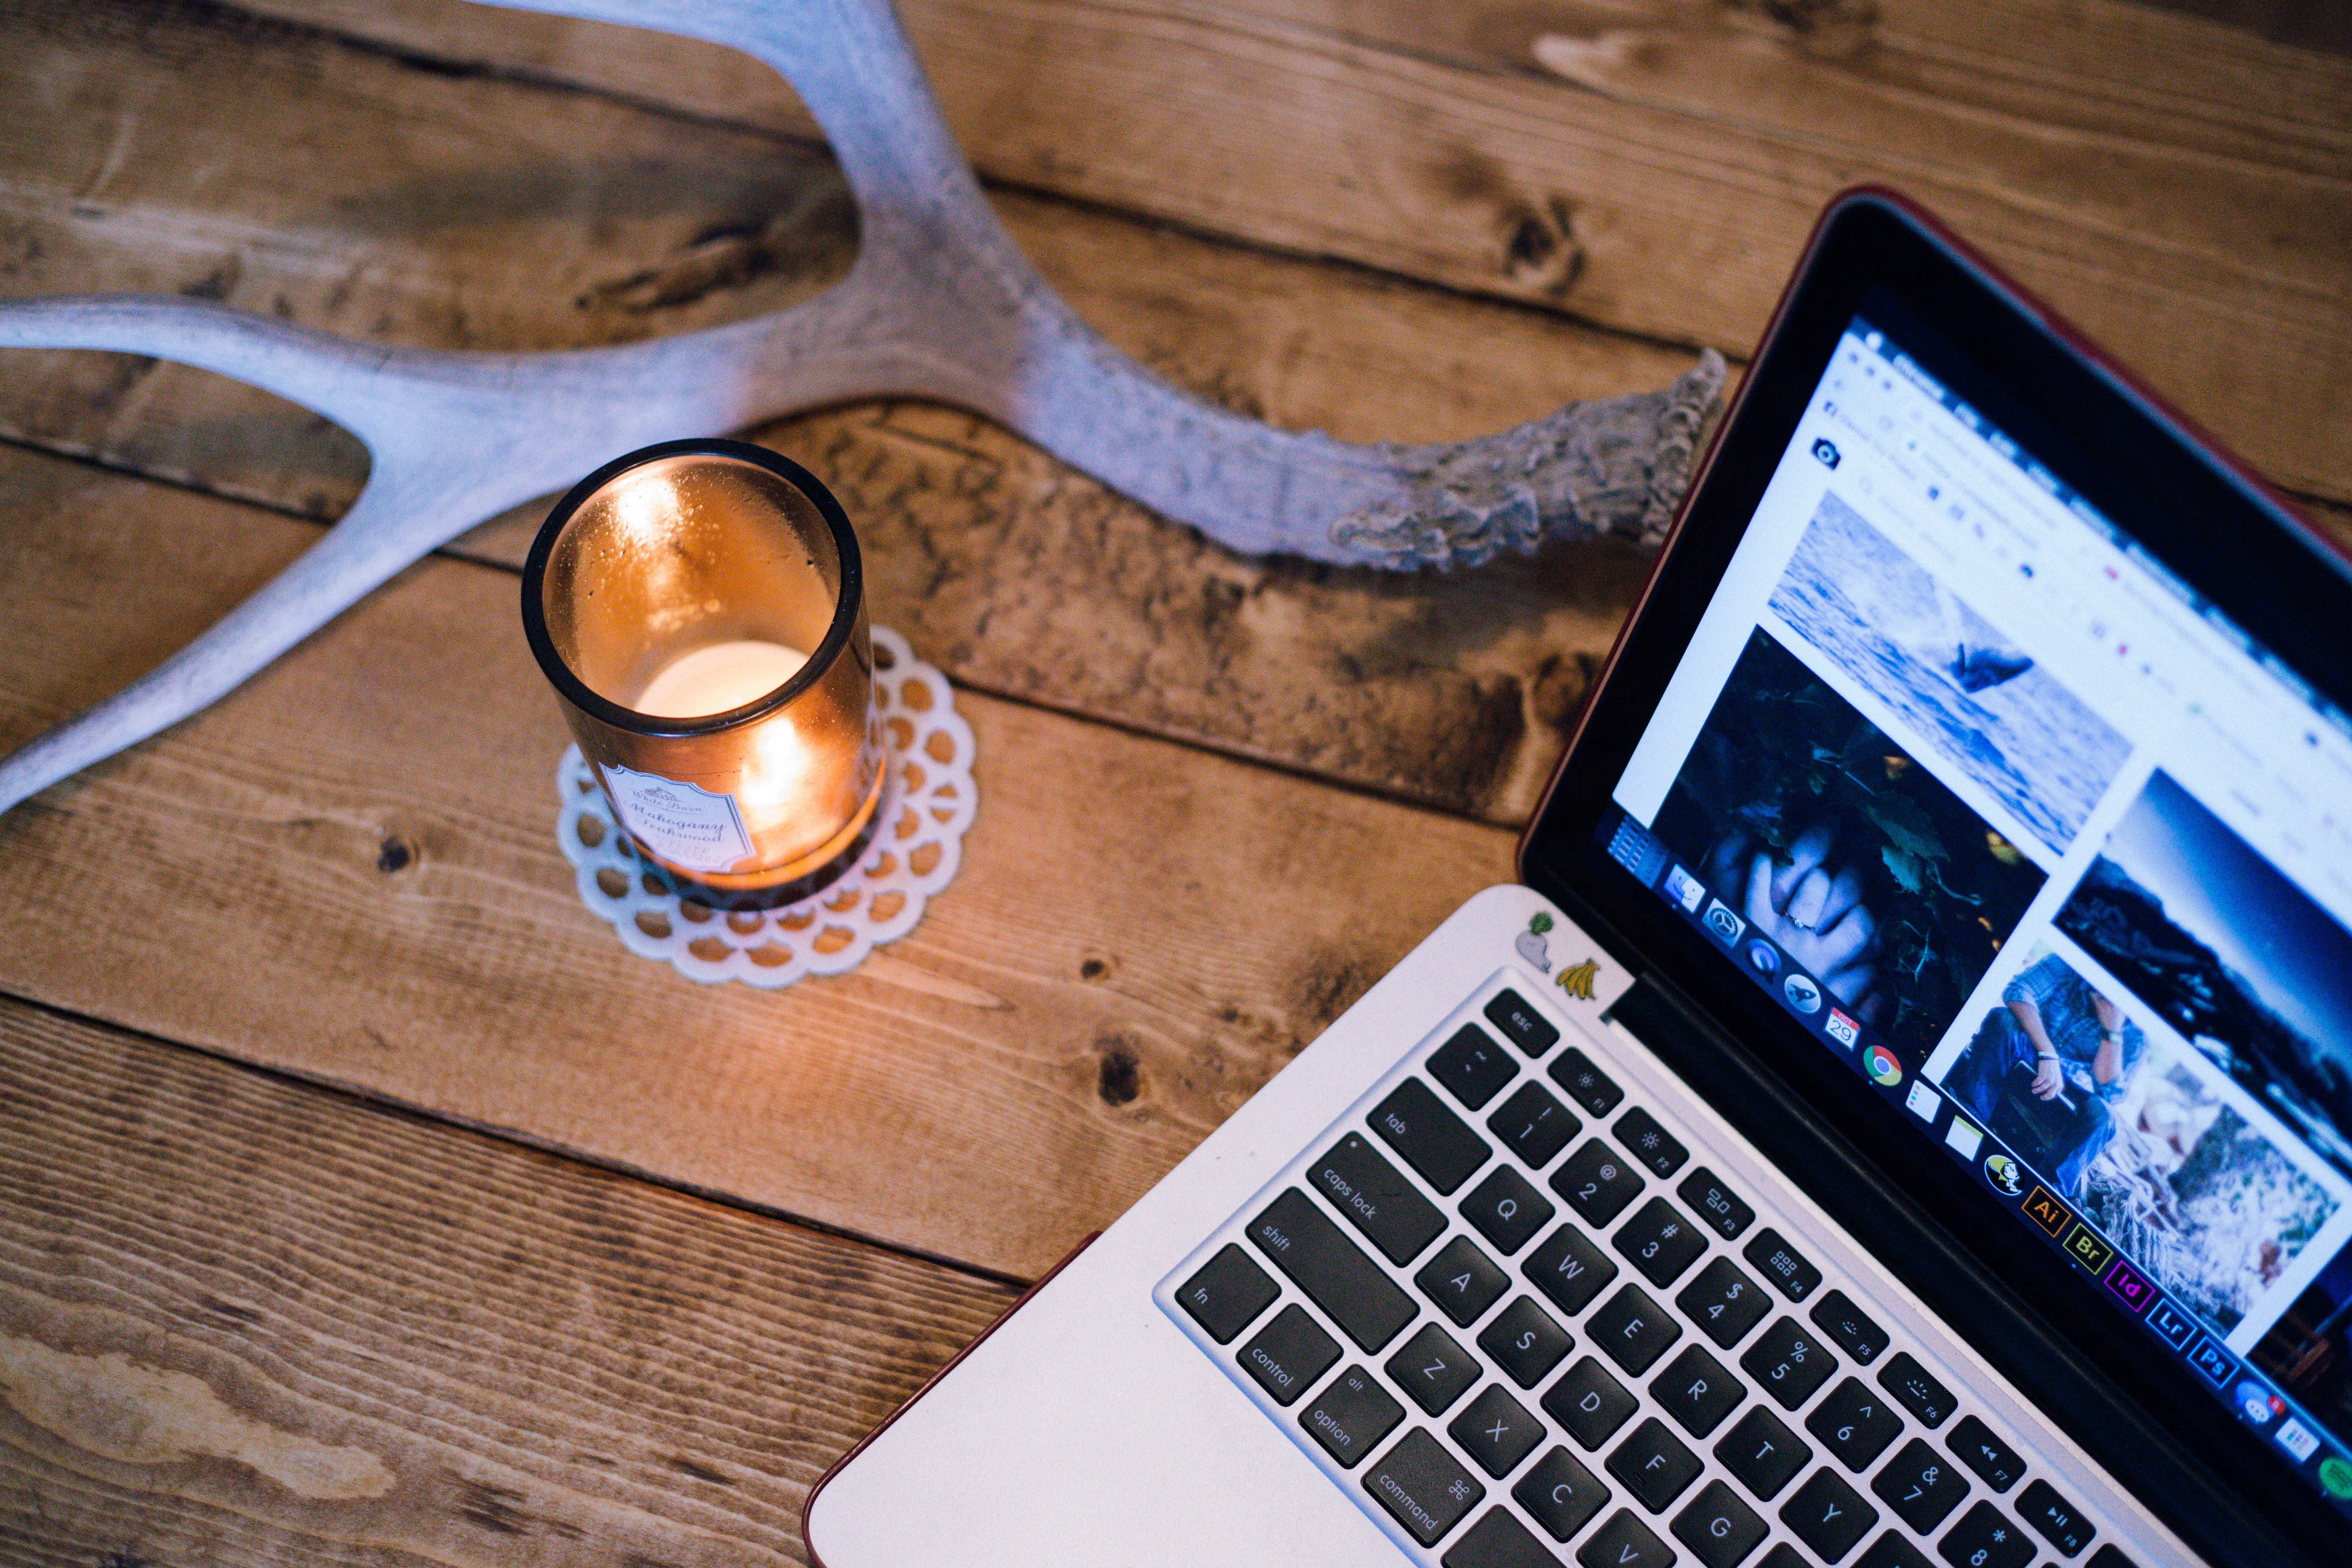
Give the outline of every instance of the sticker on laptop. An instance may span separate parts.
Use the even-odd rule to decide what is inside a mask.
[[[1531,917],[1528,930],[1518,934],[1515,942],[1516,952],[1539,973],[1548,973],[1551,971],[1548,949],[1547,934],[1555,924],[1548,913],[1538,911]]]
[[[1596,959],[1589,957],[1580,963],[1563,970],[1555,982],[1570,997],[1588,1001],[1595,999],[1595,986],[1598,975],[1598,963]]]

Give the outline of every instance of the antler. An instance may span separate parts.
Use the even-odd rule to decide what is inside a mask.
[[[1114,488],[1240,552],[1390,566],[1474,564],[1550,535],[1660,534],[1687,477],[1696,436],[1725,375],[1714,353],[1665,390],[1576,405],[1510,431],[1463,444],[1361,447],[1270,427],[1207,404],[1145,371],[1076,319],[1006,237],[951,138],[888,0],[493,0],[498,4],[698,36],[755,55],[787,77],[827,135],[860,207],[859,252],[847,278],[814,300],[724,328],[625,347],[568,353],[476,354],[375,349],[198,300],[98,295],[0,305],[0,344],[127,351],[194,364],[267,388],[346,426],[369,447],[372,474],[356,504],[309,552],[174,657],[125,689],[0,762],[0,810],[211,704],[406,565],[497,512],[568,484],[623,450],[661,440],[735,429],[814,405],[887,395],[929,397],[982,411]]]

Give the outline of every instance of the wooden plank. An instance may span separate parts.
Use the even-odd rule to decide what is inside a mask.
[[[959,876],[912,935],[852,974],[774,994],[697,985],[626,951],[577,900],[554,842],[553,765],[565,740],[551,698],[520,638],[510,572],[438,558],[422,564],[205,715],[0,817],[0,855],[18,900],[16,933],[0,952],[0,990],[419,1107],[635,1171],[1008,1274],[1032,1274],[1119,1212],[1470,892],[1509,877],[1508,834],[1052,713],[967,694],[982,799]],[[13,521],[0,576],[0,747],[100,693],[305,543],[309,524],[24,452],[0,452],[0,504]]]
[[[431,346],[593,342],[707,324],[819,285],[851,242],[825,163],[720,128],[494,77],[435,74],[289,28],[174,11],[125,32],[58,19],[0,58],[0,81],[26,94],[78,73],[71,108],[13,145],[5,225],[22,260],[5,286],[26,292],[99,287],[205,292],[320,327]],[[1643,567],[1622,546],[1569,549],[1465,575],[1400,578],[1240,561],[1105,492],[994,427],[936,409],[871,407],[820,413],[762,433],[849,498],[903,630],[965,682],[1506,823],[1524,818]],[[1524,308],[1235,247],[1013,192],[1001,205],[1018,238],[1084,313],[1144,362],[1206,395],[1294,427],[1323,427],[1352,439],[1458,437],[1503,427],[1569,400],[1659,384],[1684,369],[1688,356]],[[366,471],[362,449],[309,413],[201,372],[86,353],[20,356],[0,392],[0,433],[318,517],[346,507]],[[424,167],[449,178],[506,124],[542,153],[500,179],[541,192],[535,216],[467,203],[425,232],[391,234],[347,215],[400,207]],[[638,311],[580,310],[583,278],[701,279],[709,287],[655,289]],[[781,235],[770,262],[709,279],[708,233]],[[605,253],[565,216],[632,202],[666,192]],[[517,563],[543,502],[478,535],[465,548]],[[325,141],[339,150],[280,181],[277,148]],[[730,159],[771,160],[731,184],[702,177]],[[745,184],[770,194],[783,216],[762,219]],[[118,145],[128,123],[178,129]],[[95,205],[80,196],[100,166],[111,168]]]
[[[1616,327],[1742,351],[1752,342],[1822,199],[1858,178],[1886,180],[1917,195],[2288,486],[2352,500],[2352,181],[2344,174],[2352,66],[2206,24],[2122,5],[2034,0],[1827,9],[1852,26],[1718,25],[1708,9],[1661,0],[1612,27],[1600,6],[1566,8],[1573,82],[1539,72],[1531,58],[1464,62],[1378,33],[1427,9],[1398,4],[1119,5],[1108,0],[920,0],[907,16],[955,130],[984,174],[1313,255],[1340,256],[1469,289],[1541,301]],[[764,68],[703,46],[521,15],[487,16],[442,0],[265,0],[269,8],[450,58],[543,73],[793,130],[807,122]],[[1475,24],[1509,37],[1500,7]],[[1371,21],[1369,37],[1315,24]]]
[[[0,1239],[0,1557],[21,1563],[719,1565],[804,1561],[797,1511],[815,1476],[1009,1302],[1011,1288],[247,1070],[189,1052],[0,1000],[0,1184],[11,1217]]]

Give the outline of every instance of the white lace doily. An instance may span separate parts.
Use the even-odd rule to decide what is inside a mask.
[[[567,749],[558,767],[558,840],[575,870],[578,893],[590,910],[614,925],[624,945],[640,955],[667,961],[688,978],[703,983],[736,981],[759,988],[781,988],[808,973],[835,974],[855,968],[875,948],[902,937],[919,922],[929,899],[952,880],[960,865],[961,841],[977,811],[972,731],[953,708],[952,689],[940,671],[914,658],[903,637],[879,626],[872,628],[876,706],[891,759],[878,829],[861,864],[832,887],[800,903],[772,910],[724,911],[683,900],[647,871],[614,822],[610,807],[576,745]]]

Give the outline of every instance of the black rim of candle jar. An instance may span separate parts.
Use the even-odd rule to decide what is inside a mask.
[[[564,699],[591,717],[615,729],[647,737],[683,737],[722,731],[782,708],[819,681],[847,647],[862,601],[862,557],[846,513],[828,489],[804,468],[775,452],[750,443],[722,438],[694,438],[656,444],[625,454],[584,478],[560,500],[535,537],[525,563],[521,587],[521,610],[527,641],[543,673]],[[732,458],[759,467],[793,485],[814,504],[834,535],[839,571],[835,610],[824,637],[803,667],[780,687],[756,700],[722,712],[687,720],[652,718],[605,698],[587,686],[561,656],[547,627],[543,598],[545,573],[556,542],[580,508],[602,489],[635,468],[671,458],[696,456]]]

